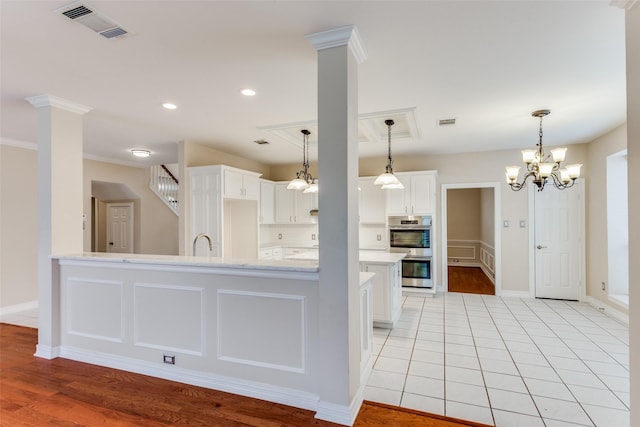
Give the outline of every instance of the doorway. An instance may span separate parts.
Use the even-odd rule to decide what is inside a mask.
[[[501,276],[501,257],[500,214],[501,210],[500,183],[491,182],[489,183],[443,184],[441,197],[442,215],[441,267],[442,275],[441,279],[443,292],[463,292],[493,294],[499,295],[502,289]]]

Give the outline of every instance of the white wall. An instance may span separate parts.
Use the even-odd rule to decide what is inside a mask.
[[[627,148],[627,126],[623,125],[595,140],[588,145],[587,158],[589,169],[589,177],[586,189],[586,239],[587,295],[608,304],[607,291],[602,291],[601,282],[608,283],[608,269],[609,263],[607,249],[608,244],[607,231],[607,178],[606,174],[607,156]],[[629,312],[621,305],[618,309],[625,314]]]

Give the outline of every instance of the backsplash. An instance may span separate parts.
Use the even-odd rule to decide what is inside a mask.
[[[275,225],[260,225],[260,245],[305,246],[311,247],[319,244],[318,224],[292,225],[288,224],[284,225]],[[382,225],[360,225],[359,233],[360,235],[360,248],[367,249],[381,249],[383,250],[387,248],[387,233],[386,226]]]

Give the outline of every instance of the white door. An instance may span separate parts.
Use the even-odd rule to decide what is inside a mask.
[[[133,203],[124,203],[122,204],[107,204],[107,215],[108,219],[107,226],[107,252],[118,253],[133,253]]]
[[[583,283],[583,267],[584,254],[582,243],[582,238],[584,231],[583,219],[582,188],[579,182],[573,188],[558,191],[553,185],[547,185],[542,192],[534,191],[534,213],[535,217],[533,250],[535,254],[535,298],[545,298],[575,300],[580,300],[580,290]]]

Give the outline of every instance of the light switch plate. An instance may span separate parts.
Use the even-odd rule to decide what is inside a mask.
[[[508,228],[509,226],[509,222],[510,221],[506,220],[504,221],[503,222],[503,227]]]

